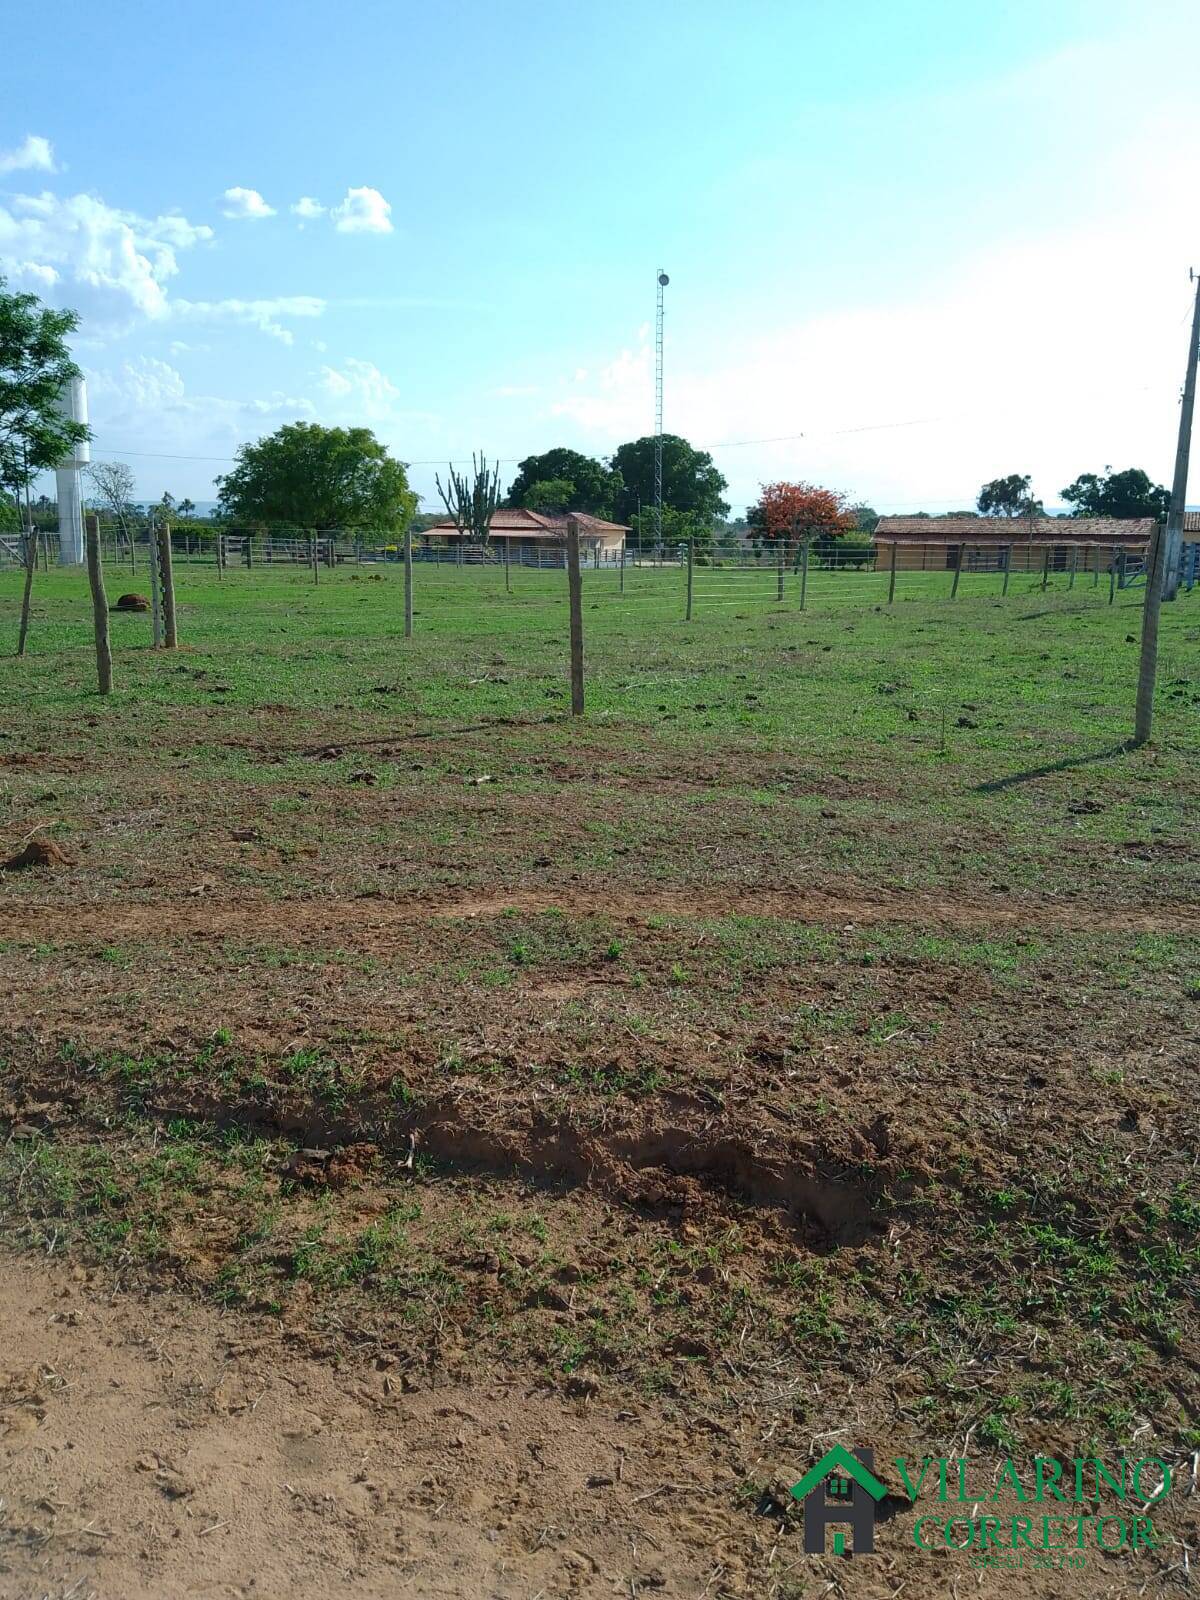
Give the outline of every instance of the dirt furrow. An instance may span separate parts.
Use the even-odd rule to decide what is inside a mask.
[[[656,916],[696,917],[757,916],[833,925],[894,923],[967,930],[1025,929],[1054,931],[1191,933],[1200,927],[1200,906],[1179,903],[1118,908],[1062,901],[948,896],[901,890],[886,892],[764,888],[737,891],[683,887],[659,892],[566,886],[389,899],[374,895],[337,900],[300,898],[226,897],[202,888],[142,901],[94,901],[69,905],[11,899],[0,905],[0,939],[22,942],[179,938],[260,937],[304,944],[333,938],[342,948],[373,949],[385,943],[390,929],[436,919],[487,919],[507,912],[538,913],[552,910],[641,922]]]

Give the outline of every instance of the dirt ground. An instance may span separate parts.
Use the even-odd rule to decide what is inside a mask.
[[[159,1600],[306,1595],[394,1600],[536,1600],[540,1597],[699,1596],[725,1592],[851,1597],[1060,1595],[1102,1597],[1160,1591],[1161,1569],[1146,1569],[1140,1588],[1112,1560],[1087,1574],[1015,1575],[970,1573],[961,1554],[921,1558],[883,1527],[875,1556],[850,1563],[803,1557],[778,1520],[732,1507],[716,1472],[701,1469],[691,1430],[653,1405],[613,1408],[584,1392],[572,1399],[502,1384],[436,1385],[416,1392],[395,1377],[392,1363],[313,1359],[257,1319],[220,1313],[173,1294],[114,1295],[84,1271],[4,1256],[0,1263],[0,1478],[3,1489],[0,1590],[7,1600]]]
[[[28,714],[0,731],[0,878],[0,1600],[149,1600],[177,1596],[443,1597],[447,1600],[932,1600],[1163,1597],[1186,1594],[1198,1548],[1200,864],[1195,764],[1183,743],[1128,754],[1064,626],[1025,644],[1014,688],[1054,684],[1080,718],[1056,745],[975,651],[949,725],[916,686],[950,612],[930,610],[901,671],[896,636],[846,649],[847,618],[748,623],[735,660],[715,635],[682,636],[637,658],[653,717],[558,717],[559,677],[435,640],[401,695],[394,637],[311,639],[294,624],[165,656],[127,649],[121,699],[80,702],[89,662],[47,650],[16,684]],[[996,1485],[1004,1459],[1154,1457],[1174,1475],[1156,1550],[1088,1554],[1085,1566],[976,1567],[966,1550],[919,1550],[894,1461],[968,1457],[974,1484]],[[833,1444],[872,1449],[887,1487],[871,1556],[808,1555],[790,1488]],[[1127,625],[1116,616],[1096,631],[1095,658],[1114,657]],[[62,859],[20,860],[36,837],[57,841]],[[480,713],[480,673],[505,668]]]

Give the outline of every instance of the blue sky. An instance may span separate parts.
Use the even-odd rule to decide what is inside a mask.
[[[364,0],[85,6],[69,3],[5,18],[10,70],[0,111],[0,267],[13,282],[84,313],[76,354],[87,372],[96,454],[129,460],[142,494],[205,497],[237,445],[296,417],[369,425],[406,461],[426,504],[434,505],[433,463],[481,449],[508,460],[561,443],[600,454],[651,429],[654,269],[669,270],[665,425],[714,450],[738,509],[771,477],[809,477],[890,510],[968,506],[984,477],[1029,470],[1048,502],[1079,471],[1137,464],[1169,480],[1192,264],[1200,266],[1200,126],[1186,64],[1200,48],[1200,7],[1166,0],[978,0],[627,3],[399,5]]]

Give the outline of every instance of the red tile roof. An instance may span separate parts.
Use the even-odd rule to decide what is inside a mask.
[[[917,517],[912,516],[885,516],[880,518],[875,531],[875,539],[887,542],[894,539],[922,543],[947,543],[1004,544],[1021,542],[1044,543],[1096,543],[1110,545],[1148,542],[1155,525],[1154,518],[1118,519],[1113,518],[1035,517],[996,518],[977,516]]]
[[[491,519],[490,528],[491,534],[518,535],[556,539],[565,539],[568,519],[565,514],[541,513],[523,508],[498,508]],[[627,526],[606,521],[586,514],[575,513],[581,534],[594,536],[609,533],[626,533],[630,531]],[[458,531],[453,521],[447,518],[425,530],[425,536],[458,537]]]
[[[1183,519],[1183,528],[1185,532],[1189,532],[1200,533],[1200,511],[1185,511]]]

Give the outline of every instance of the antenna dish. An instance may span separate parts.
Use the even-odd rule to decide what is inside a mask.
[[[665,287],[669,282],[669,277],[665,272],[661,272],[658,276],[658,282],[660,285]]]

